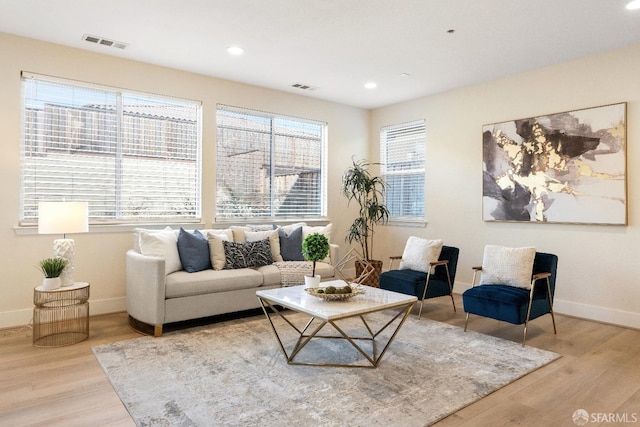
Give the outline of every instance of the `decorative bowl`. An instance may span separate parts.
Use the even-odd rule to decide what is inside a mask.
[[[337,301],[346,300],[360,294],[364,294],[365,292],[362,286],[354,285],[350,285],[352,292],[348,293],[325,293],[326,287],[312,288],[305,288],[306,292],[315,297],[323,299],[329,301]]]

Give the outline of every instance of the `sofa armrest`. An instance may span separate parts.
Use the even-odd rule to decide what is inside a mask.
[[[329,250],[331,265],[335,266],[339,259],[338,255],[339,249],[339,245],[330,243],[330,252]]]
[[[128,250],[126,257],[126,301],[127,311],[129,315],[139,321],[153,325],[163,325],[165,317],[165,260],[161,258],[146,256],[139,253],[134,250]]]

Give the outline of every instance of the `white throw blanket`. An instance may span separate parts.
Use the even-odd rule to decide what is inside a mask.
[[[312,263],[307,261],[286,261],[284,262],[273,262],[280,271],[281,277],[281,282],[283,287],[294,286],[304,284],[304,275],[310,275],[312,271]]]

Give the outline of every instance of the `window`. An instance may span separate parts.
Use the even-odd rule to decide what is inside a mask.
[[[322,217],[326,215],[326,193],[325,160],[327,127],[325,123],[220,105],[217,111],[217,182],[216,219],[246,218],[269,219]]]
[[[386,193],[386,205],[390,212],[390,220],[396,220],[415,221],[424,219],[425,156],[425,120],[421,120],[402,124],[389,126],[382,128],[380,136],[381,146],[381,173],[388,185]]]
[[[117,222],[199,220],[200,206],[201,104],[197,102],[131,92],[42,76],[23,73],[22,82],[23,107],[21,160],[22,172],[22,205],[21,224],[36,223],[38,201],[89,201],[89,214],[91,222]]]

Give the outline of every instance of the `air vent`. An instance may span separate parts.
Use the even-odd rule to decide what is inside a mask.
[[[313,91],[319,88],[317,87],[316,87],[304,84],[297,83],[292,85],[291,86],[291,87],[296,88],[303,90]]]
[[[84,34],[82,38],[86,41],[95,44],[103,45],[104,46],[117,48],[122,50],[126,48],[129,44],[128,43],[120,42],[88,34]]]

